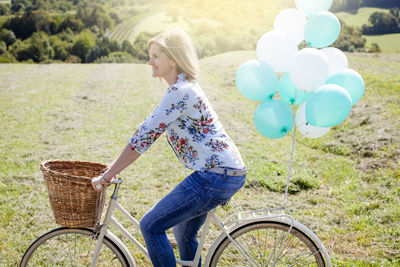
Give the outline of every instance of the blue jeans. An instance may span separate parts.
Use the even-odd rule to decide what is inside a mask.
[[[240,176],[230,176],[208,172],[202,172],[196,171],[187,177],[175,188],[144,215],[140,222],[140,227],[152,262],[155,267],[176,267],[176,261],[172,246],[167,237],[165,231],[173,226],[173,232],[178,245],[181,260],[193,260],[198,246],[197,233],[204,222],[208,212],[229,199],[244,185],[246,175]]]

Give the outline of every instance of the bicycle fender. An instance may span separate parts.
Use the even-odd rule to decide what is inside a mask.
[[[130,267],[136,267],[136,265],[134,259],[131,254],[129,250],[123,242],[115,235],[111,232],[107,231],[106,235],[104,235],[116,244],[116,245],[122,249],[122,252],[126,258],[128,262]]]

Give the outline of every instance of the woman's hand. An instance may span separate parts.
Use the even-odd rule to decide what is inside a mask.
[[[92,179],[92,186],[95,191],[100,192],[110,183],[106,180],[105,181],[104,177],[101,175],[97,177]]]

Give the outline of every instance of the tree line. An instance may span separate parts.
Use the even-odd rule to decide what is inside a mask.
[[[369,24],[363,24],[362,29],[363,34],[368,35],[386,34],[393,33],[400,33],[400,10],[397,6],[396,8],[392,8],[387,12],[375,12],[371,14],[368,20]]]
[[[144,62],[148,61],[147,44],[148,40],[157,33],[143,32],[136,36],[134,43],[127,40],[119,42],[108,37],[107,32],[123,20],[117,13],[107,10],[113,10],[105,6],[129,5],[129,1],[137,3],[139,0],[101,0],[83,1],[73,0],[69,1],[33,0],[13,0],[10,5],[0,4],[0,15],[8,18],[0,24],[0,63],[11,62],[51,62],[60,61],[69,63],[138,62]],[[257,35],[254,31],[248,32],[232,32],[231,26],[216,26],[206,21],[199,23],[191,23],[190,16],[184,12],[180,12],[177,4],[172,9],[170,4],[167,14],[176,20],[178,16],[182,16],[192,28],[189,33],[193,38],[200,58],[206,57],[233,50],[247,50],[254,49],[257,41]],[[154,2],[158,0],[141,0],[145,2]]]
[[[143,51],[137,48],[144,46],[137,43],[146,43],[150,36],[144,33],[137,38],[136,44],[125,40],[120,43],[107,37],[107,32],[122,21],[118,14],[114,12],[108,12],[102,0],[92,1],[66,0],[62,1],[40,0],[12,0],[10,4],[0,4],[0,15],[3,19],[0,23],[0,62],[30,61],[35,63],[60,61],[72,63],[113,62],[137,62],[143,59]],[[112,0],[110,4],[117,4],[122,0]]]

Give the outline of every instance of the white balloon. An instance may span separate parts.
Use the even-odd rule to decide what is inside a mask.
[[[287,34],[291,38],[298,44],[304,40],[304,31],[306,23],[306,19],[305,15],[296,9],[290,8],[292,9],[286,9],[280,12],[276,17],[274,23],[274,30],[279,30]]]
[[[304,14],[307,16],[310,16],[320,11],[327,11],[331,7],[333,0],[295,0],[296,7]]]
[[[349,64],[346,56],[340,49],[333,47],[327,47],[320,50],[327,56],[329,62],[330,68],[328,76],[329,76],[335,72],[340,69],[347,68]]]
[[[296,114],[295,123],[297,128],[303,136],[305,136],[311,138],[318,138],[323,136],[329,132],[331,128],[332,127],[319,127],[313,126],[306,121],[305,110],[306,105],[304,103],[300,105],[298,110]]]
[[[288,35],[281,31],[277,31],[273,30],[275,31],[270,31],[262,35],[262,36],[258,41],[256,50],[257,56],[259,60],[267,63],[273,68],[275,72],[287,72],[295,54],[297,53],[298,49],[297,45],[294,40],[289,37]]]
[[[324,53],[319,50],[315,48],[305,48],[296,53],[293,59],[292,63],[289,69],[290,78],[295,85],[300,89],[306,91],[313,91],[325,83],[329,73],[329,62],[327,57]]]

